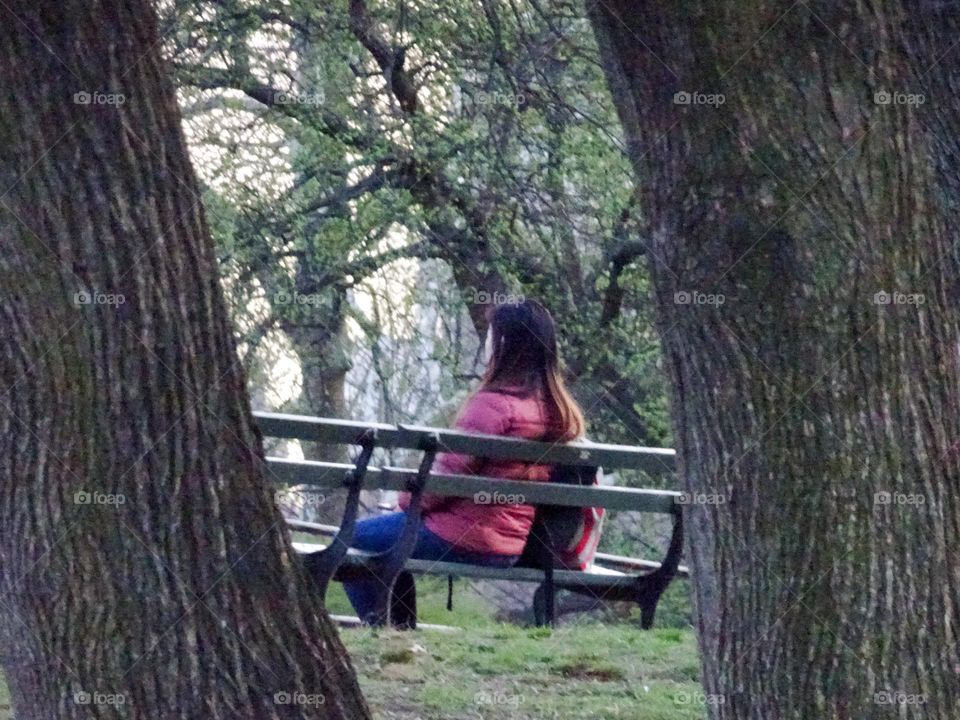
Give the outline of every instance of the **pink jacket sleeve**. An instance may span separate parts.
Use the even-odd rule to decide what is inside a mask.
[[[481,392],[474,395],[467,404],[455,425],[456,429],[475,433],[497,435],[506,435],[511,425],[512,415],[509,399],[503,394],[491,392]],[[447,453],[443,453],[438,455],[433,467],[435,472],[450,474],[480,474],[485,461],[483,458]],[[437,508],[451,498],[425,493],[422,500],[422,508],[425,513]],[[405,510],[409,503],[409,493],[401,493],[398,504]]]

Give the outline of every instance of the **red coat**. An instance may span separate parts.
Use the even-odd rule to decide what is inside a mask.
[[[534,518],[534,509],[531,505],[508,503],[512,498],[502,496],[465,498],[444,497],[425,493],[423,500],[425,525],[431,531],[459,548],[471,551],[505,555],[520,555]],[[470,399],[455,427],[470,432],[542,440],[557,429],[551,424],[546,402],[539,396],[523,397],[505,392],[481,391]],[[440,454],[433,468],[435,472],[449,474],[472,474],[508,479],[547,481],[551,467],[527,462],[479,458],[452,454]],[[410,497],[404,493],[400,499],[401,508],[406,508]]]

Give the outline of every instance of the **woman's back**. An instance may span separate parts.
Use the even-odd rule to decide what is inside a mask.
[[[523,498],[478,492],[473,498],[441,498],[432,496],[426,500],[425,524],[433,532],[448,541],[468,550],[506,555],[518,555],[522,550],[533,521],[534,507],[523,504]],[[543,394],[523,392],[519,386],[480,390],[469,400],[456,424],[463,431],[540,440],[557,436],[558,429]],[[455,474],[474,474],[507,479],[545,481],[549,478],[549,466],[527,462],[477,458],[461,455],[445,454],[438,457],[434,471]]]

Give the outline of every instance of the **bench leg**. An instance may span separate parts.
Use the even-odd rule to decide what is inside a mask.
[[[540,584],[535,591],[533,598],[532,607],[534,615],[535,627],[543,627],[546,623],[546,606],[544,585]]]
[[[366,471],[377,441],[376,430],[367,430],[360,439],[361,451],[353,470],[348,471],[344,479],[344,486],[348,491],[343,514],[339,529],[330,542],[326,549],[304,556],[304,564],[308,574],[315,581],[319,595],[325,603],[328,586],[345,557],[352,541],[358,514],[361,492]]]
[[[371,625],[383,626],[389,624],[403,628],[412,628],[416,626],[415,587],[411,574],[403,569],[415,548],[421,521],[421,501],[427,478],[435,458],[439,442],[438,437],[433,437],[426,443],[416,477],[408,486],[411,496],[405,515],[403,528],[390,549],[379,553],[367,563],[367,572],[380,581],[374,611],[369,618],[360,618]]]
[[[668,552],[660,568],[649,577],[646,592],[642,593],[639,602],[641,609],[641,628],[646,630],[652,628],[657,605],[660,598],[674,577],[678,568],[683,544],[683,521],[682,506],[675,504],[673,513],[674,519],[674,524]]]
[[[416,629],[417,623],[416,588],[413,576],[409,571],[404,570],[399,572],[389,587],[383,587],[378,590],[374,611],[364,618],[360,618],[364,623],[378,627],[388,626],[398,629]]]
[[[392,588],[390,604],[390,616],[389,621],[391,626],[398,629],[416,629],[417,623],[416,588],[414,577],[410,572],[405,570],[399,573]]]
[[[552,572],[547,572],[548,578],[544,583],[540,584],[534,594],[533,603],[534,620],[537,627],[549,626],[551,627],[555,625],[556,615],[556,589],[552,580]]]
[[[645,630],[651,629],[653,625],[654,617],[659,596],[649,601],[647,601],[641,604],[641,628]]]
[[[543,585],[544,589],[545,601],[546,623],[551,627],[555,626],[556,616],[556,589],[553,577],[553,568],[552,565],[545,568],[545,581]]]

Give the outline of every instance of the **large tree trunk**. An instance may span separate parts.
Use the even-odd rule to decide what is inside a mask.
[[[958,116],[951,88],[957,87],[956,10],[951,3],[862,5],[853,3],[665,2],[606,0],[588,4],[639,182],[682,473],[687,490],[702,494],[686,511],[706,698],[712,718],[957,718],[960,693],[960,564],[954,555],[960,522],[958,454],[950,449],[960,436],[956,231],[960,202],[955,177]]]
[[[102,0],[98,2],[15,0],[0,8],[0,84],[8,94],[0,105],[0,241],[0,310],[5,328],[0,348],[0,380],[4,389],[0,419],[0,625],[4,667],[18,718],[332,718],[370,717],[343,646],[298,566],[273,503],[217,278],[215,258],[182,137],[174,93],[161,63],[152,9],[147,0]]]

